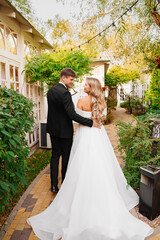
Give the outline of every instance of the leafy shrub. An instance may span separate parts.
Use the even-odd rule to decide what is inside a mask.
[[[123,108],[125,108],[125,103],[123,101],[121,104],[120,102],[120,107]]]
[[[5,205],[8,205],[8,201],[14,194],[18,187],[20,181],[23,185],[26,184],[25,173],[27,169],[27,158],[29,154],[29,148],[27,142],[25,138],[26,137],[26,133],[30,131],[32,127],[34,122],[33,111],[32,112],[33,105],[32,101],[14,91],[10,89],[0,87],[0,173],[1,171],[0,180],[0,211],[3,210]]]
[[[159,109],[160,111],[160,69],[154,69],[152,73],[149,89],[149,90],[146,95],[146,96],[147,102],[149,98],[150,99],[152,100],[151,109]]]
[[[143,99],[140,98],[130,97],[126,100],[125,99],[124,106],[130,113],[131,113],[135,115],[142,115],[146,113],[146,107],[144,105]]]
[[[120,144],[118,145],[118,149],[119,149],[121,153],[125,153],[125,156],[123,157],[125,161],[125,166],[123,169],[125,175],[129,185],[130,185],[134,188],[138,188],[139,187],[140,177],[140,167],[147,164],[151,163],[155,164],[160,165],[160,153],[159,149],[158,152],[157,156],[153,158],[152,155],[152,149],[153,139],[150,139],[151,132],[149,118],[142,120],[137,120],[139,119],[135,116],[133,121],[129,123],[126,123],[121,121],[117,121],[116,123],[118,130],[117,134],[118,133]],[[158,148],[160,148],[160,143],[159,141]]]
[[[50,150],[42,149],[37,149],[35,153],[30,156],[27,161],[28,166],[26,171],[25,174],[25,179],[27,180],[27,184],[23,185],[19,182],[17,189],[18,190],[14,192],[14,196],[8,200],[8,204],[7,208],[5,205],[5,208],[3,212],[1,210],[0,215],[0,226],[4,224],[5,220],[10,213],[10,212],[16,204],[20,197],[26,189],[31,181],[32,181],[43,168],[47,166],[47,165],[50,161],[51,157],[51,152]]]
[[[142,121],[146,119],[155,118],[160,117],[160,110],[148,110],[145,115],[137,116],[138,120]]]

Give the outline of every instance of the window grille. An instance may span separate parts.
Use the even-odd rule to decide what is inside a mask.
[[[18,42],[17,38],[17,34],[10,28],[6,26],[0,22],[0,48],[12,53],[16,55],[17,53],[17,42]]]

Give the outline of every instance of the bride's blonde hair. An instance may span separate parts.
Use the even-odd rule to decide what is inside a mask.
[[[102,87],[100,81],[98,79],[90,77],[87,77],[86,80],[91,90],[90,91],[91,101],[92,115],[92,119],[98,121],[96,122],[101,123],[102,121],[103,112],[104,108],[104,103],[105,99],[103,94],[102,91]]]

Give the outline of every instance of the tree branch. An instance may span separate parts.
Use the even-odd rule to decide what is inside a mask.
[[[159,27],[160,29],[160,16],[158,12],[157,11],[153,11],[152,10],[151,15],[153,18],[155,22]]]

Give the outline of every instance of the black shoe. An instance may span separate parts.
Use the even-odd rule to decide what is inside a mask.
[[[59,191],[58,187],[56,186],[57,187],[54,186],[52,187],[51,188],[51,192],[56,193]]]

